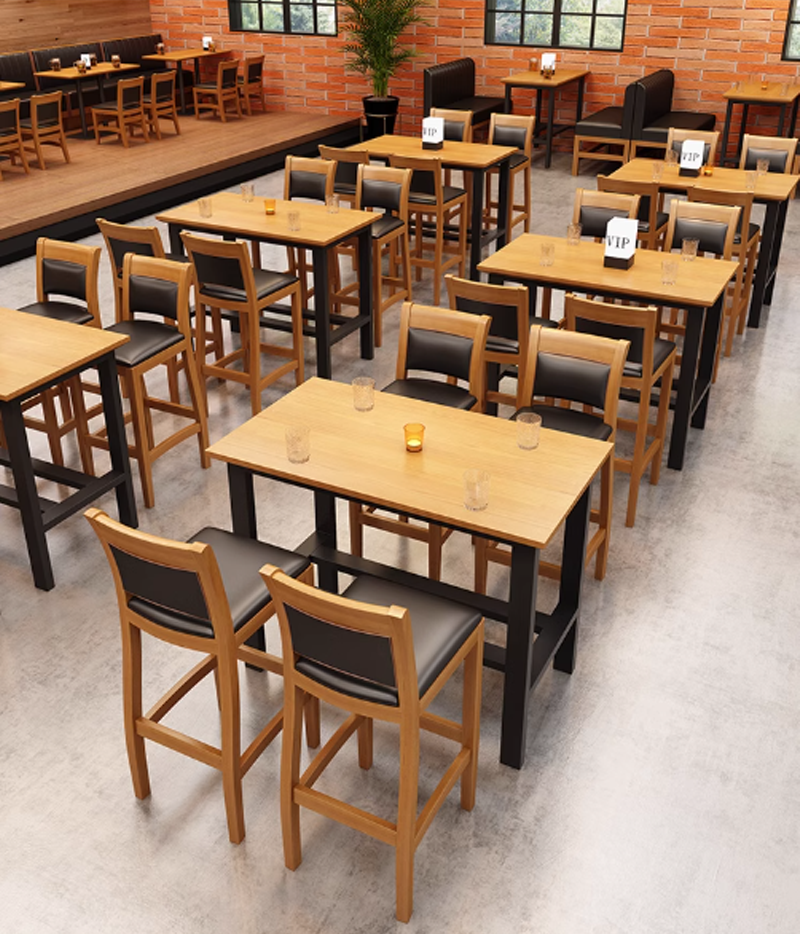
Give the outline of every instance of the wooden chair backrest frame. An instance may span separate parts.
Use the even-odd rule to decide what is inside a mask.
[[[429,116],[441,118],[447,123],[462,124],[462,131],[461,142],[472,142],[473,124],[473,111],[469,110],[455,110],[444,108],[432,107]],[[444,139],[448,139],[447,134]]]
[[[242,241],[226,241],[182,231],[181,237],[190,259],[197,290],[197,300],[213,307],[217,306],[232,310],[253,311],[258,309],[257,295],[254,275],[247,244]],[[223,300],[202,296],[203,281],[198,274],[194,254],[199,253],[225,259],[238,261],[244,290],[247,297],[245,301],[241,302],[231,299]],[[257,332],[258,324],[255,319],[250,325],[250,330]]]
[[[518,147],[525,156],[531,158],[533,146],[533,134],[535,126],[535,117],[527,115],[500,114],[493,111],[490,116],[488,143],[494,146],[495,142],[496,129],[505,127],[525,130],[523,146]]]
[[[192,337],[189,296],[193,278],[193,274],[191,265],[160,258],[149,257],[131,253],[125,255],[123,267],[120,321],[133,321],[136,310],[147,314],[148,309],[131,309],[130,296],[130,283],[131,277],[141,276],[175,284],[177,288],[176,301],[176,316],[165,318],[165,323],[176,327],[191,346]]]
[[[44,274],[44,260],[54,260],[72,263],[83,266],[86,270],[85,283],[87,311],[93,316],[92,326],[102,327],[100,310],[98,282],[101,248],[41,237],[37,239],[36,259],[37,281],[37,302],[44,302],[48,300],[48,294],[45,290]]]
[[[580,223],[581,208],[584,206],[601,208],[624,212],[628,218],[637,218],[640,198],[638,194],[622,194],[591,189],[578,188],[575,192],[572,223],[576,224]]]
[[[486,361],[521,365],[526,358],[529,333],[529,292],[527,286],[517,285],[497,285],[459,278],[453,275],[446,275],[445,280],[451,310],[459,310],[457,304],[459,298],[479,303],[502,305],[514,310],[517,324],[517,341],[520,348],[516,354],[493,351],[487,348],[484,353]],[[488,337],[492,337],[492,328],[490,324]]]
[[[115,223],[102,218],[97,218],[96,223],[104,239],[114,281],[119,284],[122,274],[122,264],[118,264],[115,258],[112,242],[116,241],[140,244],[150,247],[155,258],[165,259],[165,252],[159,230],[154,226],[134,226]]]
[[[770,137],[751,134],[745,134],[742,141],[742,147],[739,168],[744,170],[746,163],[749,148],[787,152],[787,156],[783,174],[792,174],[797,150],[798,142],[797,138]]]
[[[370,180],[399,186],[399,209],[394,214],[406,223],[408,223],[409,198],[412,175],[411,170],[362,163],[358,165],[356,188],[355,209],[373,211],[373,206],[362,207],[363,191],[363,183]]]
[[[336,168],[336,162],[327,159],[304,157],[289,155],[285,158],[284,175],[284,200],[291,200],[291,178],[293,172],[314,174],[325,176],[325,199],[333,195],[334,191]]]
[[[436,205],[428,205],[429,213],[431,208],[441,208],[443,204],[443,171],[442,160],[438,158],[429,159],[391,154],[390,159],[390,167],[410,169],[412,173],[420,172],[424,176],[429,175],[433,181],[433,195],[436,201]],[[416,210],[422,211],[422,205],[416,204],[410,198],[410,206]],[[412,174],[410,196],[414,194],[414,179]],[[424,192],[425,188],[418,189]]]
[[[673,249],[673,245],[676,223],[679,219],[694,220],[728,225],[722,253],[720,258],[728,260],[731,258],[732,250],[741,208],[733,206],[674,199],[670,205],[670,215],[664,242],[664,252],[669,252]]]
[[[709,152],[707,164],[711,165],[715,164],[717,148],[719,143],[720,132],[715,130],[705,131],[689,130],[670,127],[668,133],[666,149],[671,149],[674,142],[678,142],[682,143],[687,140],[694,140],[703,141],[709,148]]]

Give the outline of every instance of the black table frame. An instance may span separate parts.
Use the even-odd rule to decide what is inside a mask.
[[[470,227],[468,231],[469,257],[467,274],[469,278],[478,278],[477,268],[483,257],[482,250],[493,242],[497,244],[496,249],[502,248],[507,242],[510,232],[507,228],[508,211],[510,192],[510,156],[487,168],[471,168],[455,164],[448,164],[445,151],[441,153],[443,166],[462,171],[472,176],[471,209]],[[488,174],[493,169],[499,169],[498,212],[496,228],[484,229],[483,207],[485,187]],[[457,238],[457,231],[453,231],[451,235],[452,239]],[[480,231],[480,236],[474,236],[474,231]]]
[[[750,305],[747,323],[748,327],[756,328],[760,326],[761,313],[764,305],[771,305],[782,245],[789,198],[780,201],[761,199],[756,199],[755,203],[764,203],[766,208],[764,220],[761,231],[761,239],[753,281]]]
[[[310,484],[273,475],[268,471],[228,463],[228,475],[233,531],[240,536],[258,538],[254,484],[254,476],[271,477],[294,486],[313,490],[315,530],[296,551],[309,557],[317,565],[320,588],[337,593],[339,572],[355,575],[365,573],[402,584],[467,605],[507,626],[507,647],[486,643],[483,664],[505,673],[501,733],[500,762],[516,769],[524,765],[531,692],[552,661],[556,670],[571,674],[576,664],[581,591],[589,526],[591,483],[577,500],[565,522],[559,600],[551,615],[535,611],[538,582],[539,549],[508,541],[512,549],[510,592],[507,602],[352,555],[337,549],[336,494]],[[426,519],[413,513],[400,513],[413,518]],[[358,501],[378,506],[359,497]]]
[[[120,521],[135,528],[138,523],[114,352],[110,351],[66,373],[42,383],[9,401],[0,401],[0,412],[8,449],[0,449],[0,464],[11,468],[15,487],[0,485],[0,503],[19,509],[35,586],[43,590],[51,590],[55,583],[45,533],[110,490],[115,490]],[[43,391],[94,367],[98,370],[112,468],[100,477],[92,477],[75,470],[32,458],[24,423],[22,404]],[[64,501],[56,502],[39,496],[34,482],[37,476],[76,489]]]
[[[369,360],[374,359],[374,312],[372,298],[372,246],[371,225],[366,225],[355,234],[350,233],[325,246],[303,246],[280,236],[255,236],[248,232],[241,232],[241,236],[259,243],[281,244],[311,250],[314,282],[314,312],[304,309],[304,335],[314,337],[316,346],[317,375],[328,379],[332,378],[331,347],[358,329],[360,333],[360,354],[362,359]],[[358,242],[359,284],[359,313],[355,317],[332,314],[329,291],[329,254],[338,246],[355,238]],[[180,235],[181,230],[191,230],[219,234],[220,230],[205,225],[200,221],[189,223],[168,223],[171,252],[182,255],[185,251]],[[266,326],[291,332],[291,322],[282,314],[271,314]],[[235,239],[237,234],[233,231],[224,234],[224,239]]]
[[[549,169],[551,164],[553,137],[567,130],[574,129],[582,118],[584,90],[587,75],[584,74],[568,82],[546,88],[536,87],[536,112],[533,136],[533,145],[540,145],[545,141],[545,168]],[[556,92],[567,88],[576,81],[578,82],[575,123],[555,124],[555,98]],[[512,114],[512,89],[516,88],[534,90],[529,84],[515,84],[506,80],[505,85],[504,112],[508,114]],[[541,116],[545,90],[547,94],[547,121],[542,121]]]
[[[687,318],[679,377],[673,384],[675,397],[671,407],[674,411],[673,424],[667,463],[671,469],[682,470],[684,462],[689,426],[700,429],[705,427],[708,403],[712,384],[717,342],[725,293],[724,288],[715,303],[709,307],[680,303],[670,299],[668,306],[686,310]],[[583,290],[570,282],[556,283],[550,280],[537,280],[535,276],[527,277],[490,274],[489,281],[498,284],[508,280],[528,285],[530,314],[536,314],[536,291],[538,287],[579,292]],[[616,299],[631,299],[632,296],[611,290],[592,287],[591,294]],[[641,301],[651,301],[643,297]]]
[[[786,115],[787,107],[791,107],[789,119],[789,137],[794,137],[798,110],[798,102],[800,98],[796,97],[791,102],[761,101],[744,100],[733,97],[728,97],[727,102],[725,122],[722,134],[719,165],[723,166],[731,162],[737,168],[739,164],[750,106],[763,107],[779,107],[779,114],[777,136],[782,138]],[[737,103],[742,105],[742,115],[739,135],[734,158],[728,158],[728,145],[734,108]]]

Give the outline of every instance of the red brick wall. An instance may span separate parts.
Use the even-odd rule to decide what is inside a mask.
[[[716,112],[721,121],[724,117],[723,93],[735,81],[766,75],[781,82],[796,79],[797,65],[780,61],[788,0],[628,0],[625,48],[621,53],[564,51],[557,54],[559,63],[590,68],[584,113],[612,103],[621,103],[623,86],[631,80],[664,66],[676,71],[676,107]],[[270,106],[277,109],[324,110],[331,113],[354,113],[361,110],[361,97],[370,91],[363,76],[345,71],[340,38],[301,37],[234,33],[229,32],[226,0],[150,0],[153,28],[163,34],[169,47],[196,46],[203,35],[213,35],[237,56],[249,51],[263,51],[266,56],[266,79]],[[476,59],[479,93],[502,95],[500,78],[527,67],[528,60],[541,50],[483,45],[484,0],[438,0],[430,14],[431,26],[417,26],[410,37],[420,54],[397,74],[389,89],[401,97],[402,131],[415,130],[422,110],[422,70],[426,65],[468,55]],[[774,110],[752,114],[753,123],[769,124],[774,121]],[[524,112],[531,100],[515,90],[515,109]],[[574,106],[567,92],[562,104],[568,113]]]

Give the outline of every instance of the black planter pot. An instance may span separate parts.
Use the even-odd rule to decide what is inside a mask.
[[[363,103],[367,126],[367,138],[373,138],[381,135],[393,133],[399,106],[399,97],[392,95],[384,97],[367,96],[363,98]]]

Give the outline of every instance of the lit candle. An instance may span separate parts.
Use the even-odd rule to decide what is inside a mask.
[[[423,441],[425,426],[418,423],[409,423],[404,426],[405,440],[407,451],[414,453],[421,451],[423,447]]]

